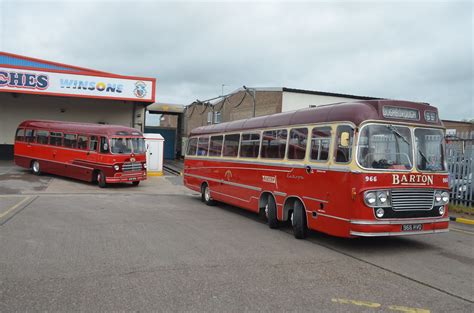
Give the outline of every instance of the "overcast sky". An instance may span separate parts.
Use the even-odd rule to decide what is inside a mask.
[[[389,2],[377,1],[283,2],[271,1],[258,3],[230,1],[218,2],[82,1],[20,1],[0,0],[0,50],[119,74],[157,77],[157,101],[188,104],[197,99],[205,99],[220,95],[222,83],[227,93],[243,85],[262,87],[287,87],[341,93],[428,102],[439,107],[443,119],[474,118],[473,84],[473,5],[471,1],[460,2],[408,1]]]

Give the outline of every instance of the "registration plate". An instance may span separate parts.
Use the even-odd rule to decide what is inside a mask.
[[[138,179],[136,177],[132,177],[127,179],[130,181],[134,181]]]
[[[402,225],[401,231],[422,231],[423,229],[423,224],[404,224],[406,225]]]

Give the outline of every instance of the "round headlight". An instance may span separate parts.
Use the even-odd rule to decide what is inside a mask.
[[[379,200],[381,204],[383,204],[387,202],[387,193],[383,191],[381,192],[379,192],[378,195],[378,200]]]
[[[442,201],[445,205],[446,204],[449,202],[449,193],[445,191],[441,193]]]
[[[440,206],[442,207],[439,207],[439,215],[442,216],[444,215],[445,211],[444,206]]]
[[[147,168],[147,164],[145,163],[143,163],[143,168],[146,169]]]
[[[368,192],[365,196],[365,200],[367,204],[371,205],[375,204],[376,200],[376,197],[375,193],[371,192]]]
[[[119,165],[114,165],[114,169],[117,171],[119,171],[120,168]]]
[[[378,218],[382,218],[384,215],[384,209],[380,208],[376,210],[376,215]]]
[[[441,193],[437,192],[435,195],[435,201],[438,203],[442,201],[442,198]]]

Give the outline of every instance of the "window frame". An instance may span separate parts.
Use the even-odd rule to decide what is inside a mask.
[[[260,159],[269,160],[277,160],[281,161],[284,160],[288,160],[287,157],[288,147],[289,133],[289,129],[288,127],[285,127],[281,128],[261,129],[260,151],[259,156]],[[263,148],[264,133],[266,132],[270,132],[273,131],[286,131],[285,150],[282,158],[274,158],[264,157],[262,156]]]
[[[260,158],[261,147],[262,143],[262,137],[263,131],[259,130],[255,130],[257,131],[253,131],[241,132],[240,135],[239,142],[238,153],[237,157],[239,158],[252,159],[256,159]],[[246,135],[251,135],[254,134],[258,134],[259,138],[258,142],[258,152],[256,156],[242,156],[241,154],[242,150],[242,146],[243,136]]]
[[[197,149],[198,137],[192,137],[188,139],[187,143],[185,156],[196,156],[197,152]],[[196,148],[194,154],[189,154],[189,150],[191,146],[191,141],[194,140],[196,141]]]
[[[210,136],[206,135],[208,136],[199,136],[198,138],[197,145],[196,156],[203,157],[208,157],[209,155],[210,137]],[[206,154],[204,155],[199,155],[199,144],[201,139],[207,139],[207,147]]]
[[[332,125],[328,124],[323,124],[319,125],[313,125],[310,130],[311,136],[311,137],[308,144],[309,144],[308,151],[308,159],[310,162],[323,164],[324,163],[329,163],[333,158],[333,143],[335,138],[334,137],[335,133]],[[314,129],[318,129],[316,128],[329,128],[330,132],[329,140],[329,144],[328,157],[326,160],[320,160],[314,159],[311,157],[312,153],[312,149],[313,133]],[[324,138],[326,137],[322,137],[320,138]]]
[[[224,142],[224,135],[220,134],[212,136],[209,137],[209,143],[208,156],[211,157],[221,157],[223,152]],[[211,144],[214,137],[222,137],[221,142],[221,146],[220,153],[217,155],[211,155]]]
[[[331,136],[334,140],[332,152],[332,160],[335,166],[336,165],[347,165],[353,162],[355,154],[358,151],[354,151],[354,149],[357,145],[355,139],[357,133],[356,132],[356,126],[352,124],[348,123],[342,123],[338,124],[335,124],[334,136]],[[352,144],[350,147],[349,151],[351,152],[349,161],[345,162],[338,162],[336,161],[337,155],[336,148],[337,150],[337,136],[338,128],[343,126],[347,126],[351,127],[353,131],[352,138]]]
[[[289,127],[289,131],[287,137],[286,157],[285,159],[289,161],[295,161],[299,162],[307,160],[309,148],[308,150],[308,144],[310,141],[311,137],[309,136],[310,134],[310,127],[308,126],[298,126],[290,128]],[[289,156],[290,150],[290,143],[291,133],[293,130],[297,130],[300,129],[306,129],[307,132],[306,137],[306,142],[304,154],[304,157],[301,159],[290,158]]]
[[[236,133],[225,133],[224,136],[222,153],[222,157],[231,158],[239,158],[240,152],[240,147],[241,137],[242,137],[240,132]],[[225,140],[227,136],[236,136],[236,134],[239,138],[238,139],[237,151],[235,155],[231,156],[224,155],[225,149]]]

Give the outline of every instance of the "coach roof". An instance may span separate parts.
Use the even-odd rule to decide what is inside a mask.
[[[393,100],[364,100],[359,101],[330,104],[321,106],[263,116],[241,120],[206,126],[196,128],[191,131],[191,136],[218,133],[235,132],[243,130],[278,127],[292,125],[309,124],[330,122],[345,121],[351,122],[357,125],[367,120],[387,120],[402,121],[402,120],[385,118],[382,113],[383,106],[413,109],[418,110],[420,119],[416,121],[404,120],[407,122],[413,122],[435,126],[443,126],[438,117],[437,122],[428,123],[424,120],[424,110],[437,113],[437,109],[425,103]]]
[[[110,125],[89,123],[71,122],[58,121],[44,120],[28,120],[23,122],[17,127],[22,128],[26,128],[43,129],[47,130],[67,133],[86,134],[90,134],[110,136],[142,136],[142,133],[138,130],[133,128],[117,125]]]

